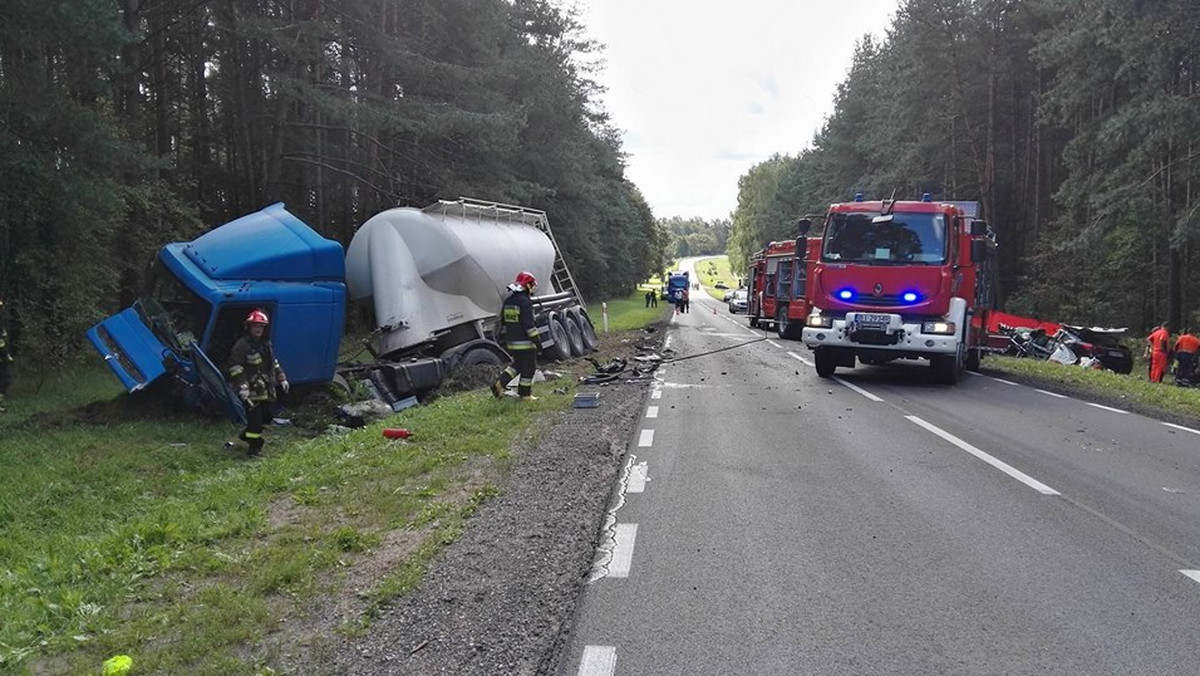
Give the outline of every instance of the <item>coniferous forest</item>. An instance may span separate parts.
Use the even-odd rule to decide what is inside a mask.
[[[383,209],[467,196],[544,209],[588,300],[626,293],[661,267],[665,242],[645,200],[625,176],[619,136],[597,101],[599,90],[582,57],[596,49],[561,3],[542,0],[5,0],[0,6],[0,297],[6,298],[24,362],[61,364],[81,354],[86,327],[137,297],[146,265],[165,242],[187,240],[234,218],[279,201],[320,233],[347,244],[358,225]]]
[[[1195,245],[1200,217],[1200,13],[1190,0],[906,0],[883,39],[863,39],[836,96],[834,110],[805,152],[763,161],[742,177],[728,248],[733,263],[741,264],[767,241],[795,237],[794,222],[802,214],[821,214],[830,202],[850,201],[859,190],[870,199],[918,199],[926,191],[938,199],[979,200],[1000,244],[1000,298],[1005,309],[1064,321],[1145,328],[1169,319],[1175,327],[1200,324],[1200,251]]]
[[[824,125],[797,155],[774,156],[742,176],[733,221],[708,238],[654,214],[626,175],[619,133],[599,102],[600,88],[586,63],[596,51],[569,8],[553,0],[7,0],[0,9],[0,285],[22,353],[34,363],[62,363],[81,353],[85,328],[137,296],[146,264],[164,242],[190,239],[223,222],[279,201],[327,237],[348,243],[356,227],[382,209],[465,195],[544,209],[589,300],[624,294],[662,267],[666,255],[707,250],[725,240],[735,269],[768,240],[793,237],[795,219],[854,195],[979,200],[999,237],[1001,305],[1012,311],[1084,323],[1146,327],[1168,318],[1176,325],[1200,323],[1200,251],[1192,244],[1197,230],[1200,111],[1196,93],[1200,18],[1188,0],[905,0],[885,36],[861,39]]]

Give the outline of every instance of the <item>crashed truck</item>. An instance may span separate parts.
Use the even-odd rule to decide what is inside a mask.
[[[498,341],[499,309],[517,272],[531,271],[545,292],[533,298],[544,354],[560,360],[595,350],[598,337],[543,211],[464,197],[419,208],[393,208],[371,218],[358,229],[345,253],[339,242],[323,238],[279,203],[215,228],[190,242],[168,244],[160,250],[150,268],[145,289],[134,305],[92,327],[86,336],[130,393],[158,384],[189,404],[245,422],[245,411],[221,369],[251,309],[265,309],[272,321],[268,332],[293,387],[364,382],[391,406],[437,387],[450,372],[463,365],[502,365],[508,356]],[[338,363],[348,301],[372,307],[375,325],[367,344],[373,359],[352,363]]]

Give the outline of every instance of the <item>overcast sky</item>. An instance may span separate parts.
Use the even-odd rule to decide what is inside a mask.
[[[809,145],[825,118],[832,112],[835,89],[848,73],[856,41],[867,32],[881,38],[901,0],[575,0],[589,37],[603,43],[606,67],[599,80],[609,89],[603,100],[615,126],[623,131],[623,148],[629,154],[627,177],[640,188],[657,217],[698,216],[709,220],[729,217],[737,204],[737,181],[749,168],[776,153],[793,155]]]

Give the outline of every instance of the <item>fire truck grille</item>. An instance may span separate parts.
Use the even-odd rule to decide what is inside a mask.
[[[884,294],[877,296],[864,294],[855,300],[855,304],[874,307],[900,307],[908,304],[898,294]]]
[[[856,343],[867,345],[894,345],[898,343],[902,335],[900,332],[894,333],[886,333],[882,331],[871,331],[865,330],[851,333],[849,335],[850,340]]]

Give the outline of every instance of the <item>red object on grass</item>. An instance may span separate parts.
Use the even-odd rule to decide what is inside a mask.
[[[410,437],[411,435],[410,431],[406,428],[385,428],[383,431],[383,437],[391,439],[402,439]]]

